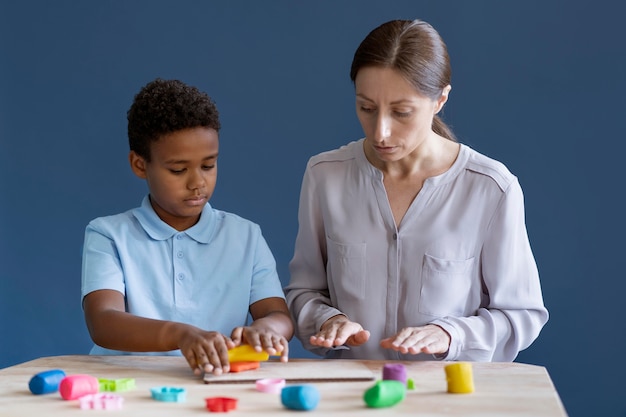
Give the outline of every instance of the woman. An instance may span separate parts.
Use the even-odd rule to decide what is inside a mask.
[[[396,20],[380,25],[365,38],[355,53],[350,74],[356,91],[356,111],[366,138],[311,158],[305,170],[300,199],[299,226],[294,255],[290,264],[291,282],[286,288],[287,300],[297,324],[297,335],[307,349],[334,358],[417,360],[439,359],[478,361],[511,361],[534,341],[549,316],[544,307],[538,273],[526,232],[522,191],[517,180],[503,165],[459,143],[438,116],[449,96],[451,71],[446,46],[436,31],[427,22]]]

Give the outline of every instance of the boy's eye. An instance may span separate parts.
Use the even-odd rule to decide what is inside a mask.
[[[204,165],[202,168],[205,170],[210,170],[214,168],[216,166],[214,165]]]
[[[181,174],[186,170],[184,169],[177,170],[173,169],[170,169],[170,172],[174,174]]]

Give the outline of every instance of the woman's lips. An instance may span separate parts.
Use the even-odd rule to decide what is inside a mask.
[[[388,147],[374,146],[374,149],[379,153],[387,154],[388,153],[392,153],[395,149],[395,147]]]

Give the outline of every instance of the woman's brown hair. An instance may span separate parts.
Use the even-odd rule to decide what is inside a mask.
[[[451,84],[451,69],[446,45],[436,30],[429,23],[419,20],[393,20],[383,24],[371,31],[361,43],[354,54],[349,78],[354,82],[358,72],[363,67],[374,66],[392,68],[400,72],[414,87],[421,94],[434,100],[440,97],[445,87]],[[439,116],[434,115],[432,129],[436,133],[448,139],[456,141],[455,135]]]

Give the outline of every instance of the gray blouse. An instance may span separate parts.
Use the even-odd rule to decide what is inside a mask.
[[[523,194],[516,177],[502,164],[462,145],[456,161],[447,172],[427,179],[406,213],[400,225],[396,227],[383,183],[383,174],[366,160],[362,139],[335,150],[312,157],[307,165],[302,184],[298,217],[299,227],[293,259],[290,263],[291,281],[285,289],[288,304],[296,320],[298,337],[307,349],[330,357],[372,359],[421,360],[433,359],[432,355],[405,355],[379,347],[379,340],[392,336],[402,329],[431,323],[439,325],[451,335],[451,345],[445,360],[492,361],[511,361],[533,342],[549,317],[543,302],[537,267],[530,247],[525,224]],[[310,345],[308,341],[327,319],[341,312],[371,332],[370,340],[362,346],[326,351]]]

